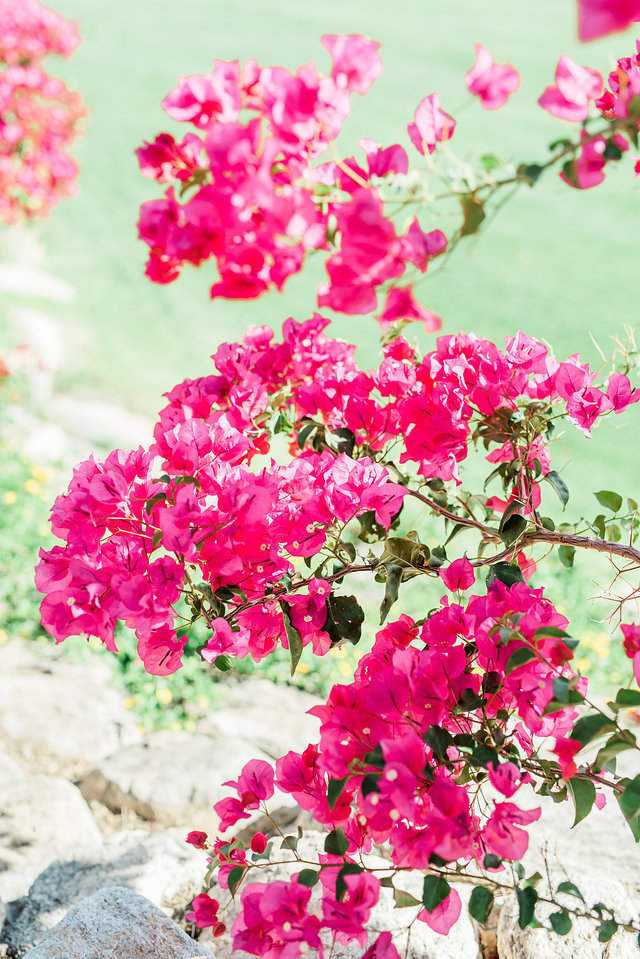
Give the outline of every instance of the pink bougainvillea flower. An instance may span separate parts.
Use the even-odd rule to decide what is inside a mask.
[[[510,95],[517,91],[520,83],[520,76],[512,64],[498,64],[489,51],[477,42],[473,45],[476,53],[476,61],[474,65],[465,76],[465,82],[471,94],[479,97],[483,108],[487,110],[494,110],[502,107]]]
[[[186,842],[198,849],[206,849],[208,837],[207,833],[202,831],[192,831],[187,834]]]
[[[377,52],[380,46],[379,42],[373,41],[361,35],[324,35],[320,41],[328,50],[332,58],[333,64],[331,75],[337,86],[360,94],[365,95],[382,70],[382,62]]]
[[[446,899],[431,912],[425,909],[421,910],[417,918],[421,921],[425,922],[432,930],[442,935],[446,935],[459,918],[461,913],[461,900],[457,891],[453,888]]]
[[[553,752],[557,757],[561,768],[563,779],[568,780],[577,773],[578,769],[573,757],[581,748],[581,742],[570,738],[561,737],[556,739],[555,745]]]
[[[488,765],[489,780],[494,787],[507,798],[513,796],[523,782],[522,772],[516,764],[510,761],[498,764],[490,763]]]
[[[411,141],[422,156],[427,152],[431,154],[435,151],[436,143],[449,140],[453,135],[455,129],[456,121],[448,114],[441,109],[439,96],[436,92],[424,98],[415,109],[414,122],[408,125],[408,131]]]
[[[640,686],[640,624],[622,624],[621,627],[624,637],[624,647],[626,655],[633,661],[633,670],[636,681]]]
[[[640,20],[640,0],[578,0],[578,29],[579,39],[585,42],[615,32],[625,30],[634,22]]]
[[[608,142],[602,135],[590,140],[583,130],[582,135],[583,143],[580,155],[568,166],[567,170],[560,173],[560,178],[569,185],[578,189],[588,189],[600,184],[605,178],[604,169],[608,159],[605,155]],[[622,153],[630,148],[627,142],[621,135],[617,134],[611,137],[611,141]]]
[[[387,328],[394,322],[398,320],[411,321],[422,320],[426,332],[433,332],[441,328],[442,320],[435,313],[418,303],[411,294],[412,285],[408,283],[407,287],[393,287],[389,288],[382,313],[375,315],[383,328]]]
[[[193,911],[186,914],[186,919],[195,923],[201,928],[215,926],[218,922],[218,915],[219,903],[204,892],[194,898],[192,903],[193,907]]]
[[[588,117],[590,101],[600,96],[603,86],[602,77],[599,72],[589,67],[581,66],[565,54],[560,59],[556,68],[554,86],[548,86],[538,100],[539,105],[556,118],[577,122],[581,122]]]
[[[250,843],[250,847],[253,852],[259,854],[263,853],[267,846],[267,838],[263,832],[257,832],[252,836]]]
[[[471,587],[475,581],[475,577],[472,565],[466,557],[462,557],[450,563],[448,567],[440,572],[442,580],[447,588],[451,591],[465,590]]]
[[[528,847],[529,838],[527,833],[519,826],[529,824],[539,819],[541,812],[540,808],[527,811],[520,809],[511,802],[497,803],[482,833],[487,849],[503,858],[515,861],[521,859]]]

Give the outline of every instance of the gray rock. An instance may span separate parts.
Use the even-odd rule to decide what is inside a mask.
[[[293,687],[278,686],[266,680],[253,679],[231,688],[225,699],[224,708],[210,713],[198,723],[198,732],[221,739],[242,739],[256,746],[272,759],[279,758],[291,750],[302,751],[308,744],[319,740],[319,719],[307,714],[307,710],[320,703],[320,699]]]
[[[13,955],[19,956],[40,942],[50,929],[62,920],[73,906],[102,889],[115,885],[122,886],[146,898],[172,916],[182,916],[186,907],[201,889],[206,866],[206,857],[182,841],[158,834],[149,834],[139,830],[115,834],[104,841],[103,845],[91,853],[80,855],[71,860],[55,862],[40,875],[32,885],[28,896],[13,904],[13,914],[0,936],[0,942],[5,942]]]
[[[85,801],[77,788],[65,779],[38,775],[16,777],[0,786],[0,897],[9,900],[23,895],[40,872],[54,860],[60,857],[67,858],[82,849],[96,849],[102,842],[101,834]]]
[[[2,752],[0,747],[0,790],[9,783],[24,776],[24,775],[18,766],[9,756]]]
[[[515,897],[509,896],[500,912],[497,931],[497,946],[500,959],[538,959],[543,956],[547,959],[638,959],[637,935],[618,930],[609,942],[604,944],[597,939],[597,923],[586,919],[574,919],[571,931],[566,935],[561,937],[546,929],[521,929],[517,923],[518,909]],[[599,901],[614,910],[617,919],[624,921],[637,920],[640,910],[640,896],[618,882],[593,878],[593,874],[590,878],[576,877],[576,883],[589,906]],[[548,918],[550,913],[557,910],[553,907],[540,905],[536,911],[536,917],[542,921]],[[560,902],[570,908],[582,905],[574,896],[557,896]],[[549,892],[548,887],[540,887],[540,893],[546,896]]]
[[[232,793],[222,783],[236,778],[244,764],[254,758],[269,758],[245,740],[230,738],[217,739],[195,734],[167,731],[152,735],[145,743],[124,748],[103,760],[79,785],[87,800],[97,799],[114,811],[131,810],[143,818],[214,832],[219,824],[211,805]]]
[[[96,759],[109,754],[122,746],[142,739],[134,716],[124,708],[121,694],[109,685],[112,674],[106,662],[101,661],[99,652],[86,662],[73,662],[56,654],[55,647],[13,640],[0,648],[0,740],[4,739],[13,749],[20,748],[25,759],[32,760],[41,768],[42,757],[56,757],[67,762],[78,761],[91,768]]]
[[[126,888],[113,886],[101,890],[73,907],[64,919],[52,930],[38,946],[27,953],[28,959],[151,959],[206,959],[212,955],[187,935],[153,904],[143,897]]]
[[[382,887],[379,901],[372,911],[367,926],[370,946],[382,931],[391,931],[395,948],[406,959],[476,959],[479,955],[479,947],[474,928],[465,906],[469,894],[466,887],[458,886],[458,890],[463,901],[463,912],[446,937],[434,932],[424,922],[414,922],[408,935],[408,928],[416,913],[414,909],[395,909],[392,890]],[[355,943],[345,946],[337,942],[333,946],[330,935],[322,933],[325,956],[330,954],[336,959],[359,959],[368,946],[360,947]],[[300,864],[292,858],[291,863],[263,867],[253,881],[268,882],[288,879],[293,872],[301,870]],[[297,848],[302,858],[313,862],[324,849],[325,833],[306,833]],[[217,959],[230,959],[233,953],[232,942],[229,932],[214,940],[209,930],[204,930],[200,941],[214,947]],[[397,881],[398,887],[421,898],[423,876],[404,874]],[[239,912],[240,897],[236,896],[224,914],[228,931]],[[389,867],[389,862],[378,856],[365,855],[362,862],[379,870]],[[229,898],[227,891],[214,885],[211,894],[223,905]],[[319,883],[313,889],[311,902],[319,905],[320,894]],[[379,877],[385,874],[378,872]]]

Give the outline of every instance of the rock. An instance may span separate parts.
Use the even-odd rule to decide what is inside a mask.
[[[0,897],[7,900],[22,896],[39,873],[55,859],[61,857],[67,858],[82,849],[96,849],[103,839],[88,806],[77,788],[66,780],[39,775],[31,776],[19,775],[3,785],[0,806]]]
[[[18,749],[27,762],[31,759],[41,768],[42,757],[56,757],[64,763],[78,762],[87,769],[92,767],[96,760],[123,746],[141,739],[134,716],[124,708],[121,694],[109,685],[112,675],[106,662],[101,661],[99,652],[86,662],[72,662],[57,655],[54,646],[24,642],[15,640],[0,648],[0,740],[5,739],[9,753]]]
[[[233,793],[221,783],[236,778],[244,764],[254,758],[269,758],[244,740],[226,737],[219,739],[183,732],[164,731],[153,735],[145,743],[127,747],[102,760],[92,772],[80,782],[80,787],[87,800],[97,799],[114,811],[130,809],[141,817],[213,832],[217,829],[218,821],[211,804]]]
[[[623,959],[638,959],[637,935],[618,930],[611,940],[604,944],[597,939],[597,922],[584,919],[574,919],[572,928],[567,935],[559,936],[546,929],[520,929],[517,921],[518,907],[514,896],[509,896],[500,912],[497,931],[497,946],[500,959],[538,959],[543,956],[547,959]],[[636,920],[640,909],[640,897],[619,882],[579,876],[575,881],[589,906],[599,901],[614,910],[616,917],[623,921]],[[559,895],[557,900],[571,909],[581,905],[580,901],[569,895]],[[535,915],[542,921],[557,909],[550,906],[539,906]],[[549,888],[544,886],[539,888],[542,895],[549,895]]]
[[[65,917],[71,907],[102,889],[115,885],[124,887],[149,900],[172,916],[181,917],[186,907],[201,889],[206,867],[206,856],[183,842],[163,835],[132,831],[111,835],[99,848],[70,860],[55,862],[35,879],[27,897],[13,904],[13,916],[0,935],[0,941],[6,943],[14,955],[21,956],[28,949],[38,944],[48,932]]]
[[[406,932],[416,912],[412,909],[395,909],[392,890],[382,887],[379,901],[372,911],[366,926],[370,933],[368,946],[373,943],[381,931],[390,931],[396,948],[404,959],[478,959],[479,949],[474,928],[465,906],[469,895],[468,889],[459,885],[458,890],[463,900],[463,913],[446,937],[434,932],[423,922],[413,922],[409,937]],[[323,932],[322,937],[326,955],[332,954],[333,959],[360,959],[367,947],[360,947],[355,942],[346,947],[337,942],[332,947],[331,936]],[[287,879],[302,867],[294,859],[290,863],[263,867],[254,881],[267,882]],[[305,833],[298,846],[298,851],[302,858],[313,862],[324,849],[325,834]],[[230,959],[233,953],[231,935],[227,932],[214,940],[209,929],[203,931],[200,941],[215,948],[216,959]],[[397,886],[421,898],[423,875],[417,873],[412,876],[404,873],[397,881]],[[239,912],[240,897],[236,896],[224,914],[228,931]],[[362,860],[370,866],[381,870],[390,866],[389,862],[378,856],[366,855]],[[228,901],[228,892],[214,884],[211,894],[223,905]],[[312,902],[320,903],[320,882],[313,889]]]
[[[20,778],[24,775],[18,766],[10,757],[0,750],[0,787],[3,787],[16,779]]]
[[[38,946],[27,953],[28,959],[151,959],[206,959],[212,955],[187,935],[151,902],[127,888],[112,886],[99,891],[75,905],[58,925],[52,929]]]
[[[51,399],[47,407],[47,417],[59,424],[71,435],[87,441],[99,447],[134,449],[140,445],[149,446],[153,435],[153,424],[151,420],[141,415],[132,413],[114,404],[57,393]]]
[[[315,717],[306,714],[308,709],[322,701],[318,698],[295,688],[278,686],[266,680],[255,679],[242,683],[230,689],[225,699],[224,708],[210,713],[198,723],[198,732],[223,739],[233,738],[242,739],[256,746],[272,759],[279,758],[291,750],[302,751],[311,742],[318,742],[320,721]]]

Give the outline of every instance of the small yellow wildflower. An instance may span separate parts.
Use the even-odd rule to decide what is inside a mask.
[[[200,709],[207,709],[209,706],[209,700],[206,694],[202,693],[197,695],[195,699],[195,705]]]
[[[310,668],[308,664],[304,663],[299,663],[297,667],[297,672],[303,675],[307,674],[310,672]]]
[[[585,657],[581,657],[575,661],[575,666],[577,670],[583,673],[589,672],[592,666],[591,661]]]
[[[346,662],[340,662],[338,667],[340,674],[344,677],[350,678],[353,674],[353,670],[351,666]]]
[[[0,644],[3,644],[7,642],[9,637],[8,636],[7,632],[3,629],[0,628]]]
[[[170,705],[173,701],[173,695],[171,690],[167,686],[162,688],[156,689],[155,694],[159,702],[163,705]]]
[[[26,492],[33,496],[40,496],[42,493],[42,488],[40,484],[35,479],[29,478],[24,484],[24,488]]]
[[[599,632],[587,631],[581,638],[581,642],[583,647],[596,653],[597,656],[602,659],[608,658],[610,654],[611,637],[604,632]]]
[[[11,490],[4,493],[3,498],[3,503],[8,506],[13,506],[16,502],[18,497],[16,491]]]
[[[126,697],[123,701],[123,705],[125,709],[129,710],[134,708],[135,704],[135,697]]]

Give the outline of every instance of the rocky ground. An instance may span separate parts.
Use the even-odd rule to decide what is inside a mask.
[[[232,951],[228,934],[214,941],[206,931],[197,940],[185,916],[193,896],[202,890],[206,856],[184,843],[187,830],[216,831],[213,803],[226,794],[220,784],[236,777],[243,763],[254,756],[272,759],[315,740],[318,723],[305,713],[315,700],[299,690],[255,679],[228,685],[221,709],[200,720],[195,731],[142,734],[120,691],[110,686],[112,673],[97,652],[92,661],[71,662],[55,648],[13,639],[0,647],[0,956],[40,959],[176,959],[213,956],[226,959]],[[62,302],[74,293],[36,264],[28,250],[9,264],[0,264],[0,290],[12,294],[27,291],[38,301],[14,305],[10,316],[16,343],[24,343],[35,360],[27,370],[37,409],[13,408],[3,429],[36,462],[66,468],[93,451],[149,442],[152,424],[112,404],[88,402],[53,391],[56,373],[65,355],[59,329],[45,303]],[[603,902],[628,919],[640,915],[640,853],[617,809],[610,805],[571,830],[572,810],[567,803],[550,807],[530,830],[532,841],[528,865],[554,884],[569,874],[590,900]],[[519,929],[514,901],[507,897],[492,914],[489,933],[481,933],[465,916],[444,939],[419,922],[408,941],[402,927],[403,914],[384,898],[371,916],[371,930],[391,929],[400,952],[411,959],[538,958],[621,959],[640,955],[632,937],[619,931],[607,945],[599,942],[590,927],[578,925],[563,939],[535,929]],[[323,841],[294,804],[283,804],[275,817],[287,830],[302,825],[310,852],[320,849]],[[263,872],[262,880],[281,878],[293,868],[279,865]],[[337,947],[331,955],[357,959],[365,949]]]

